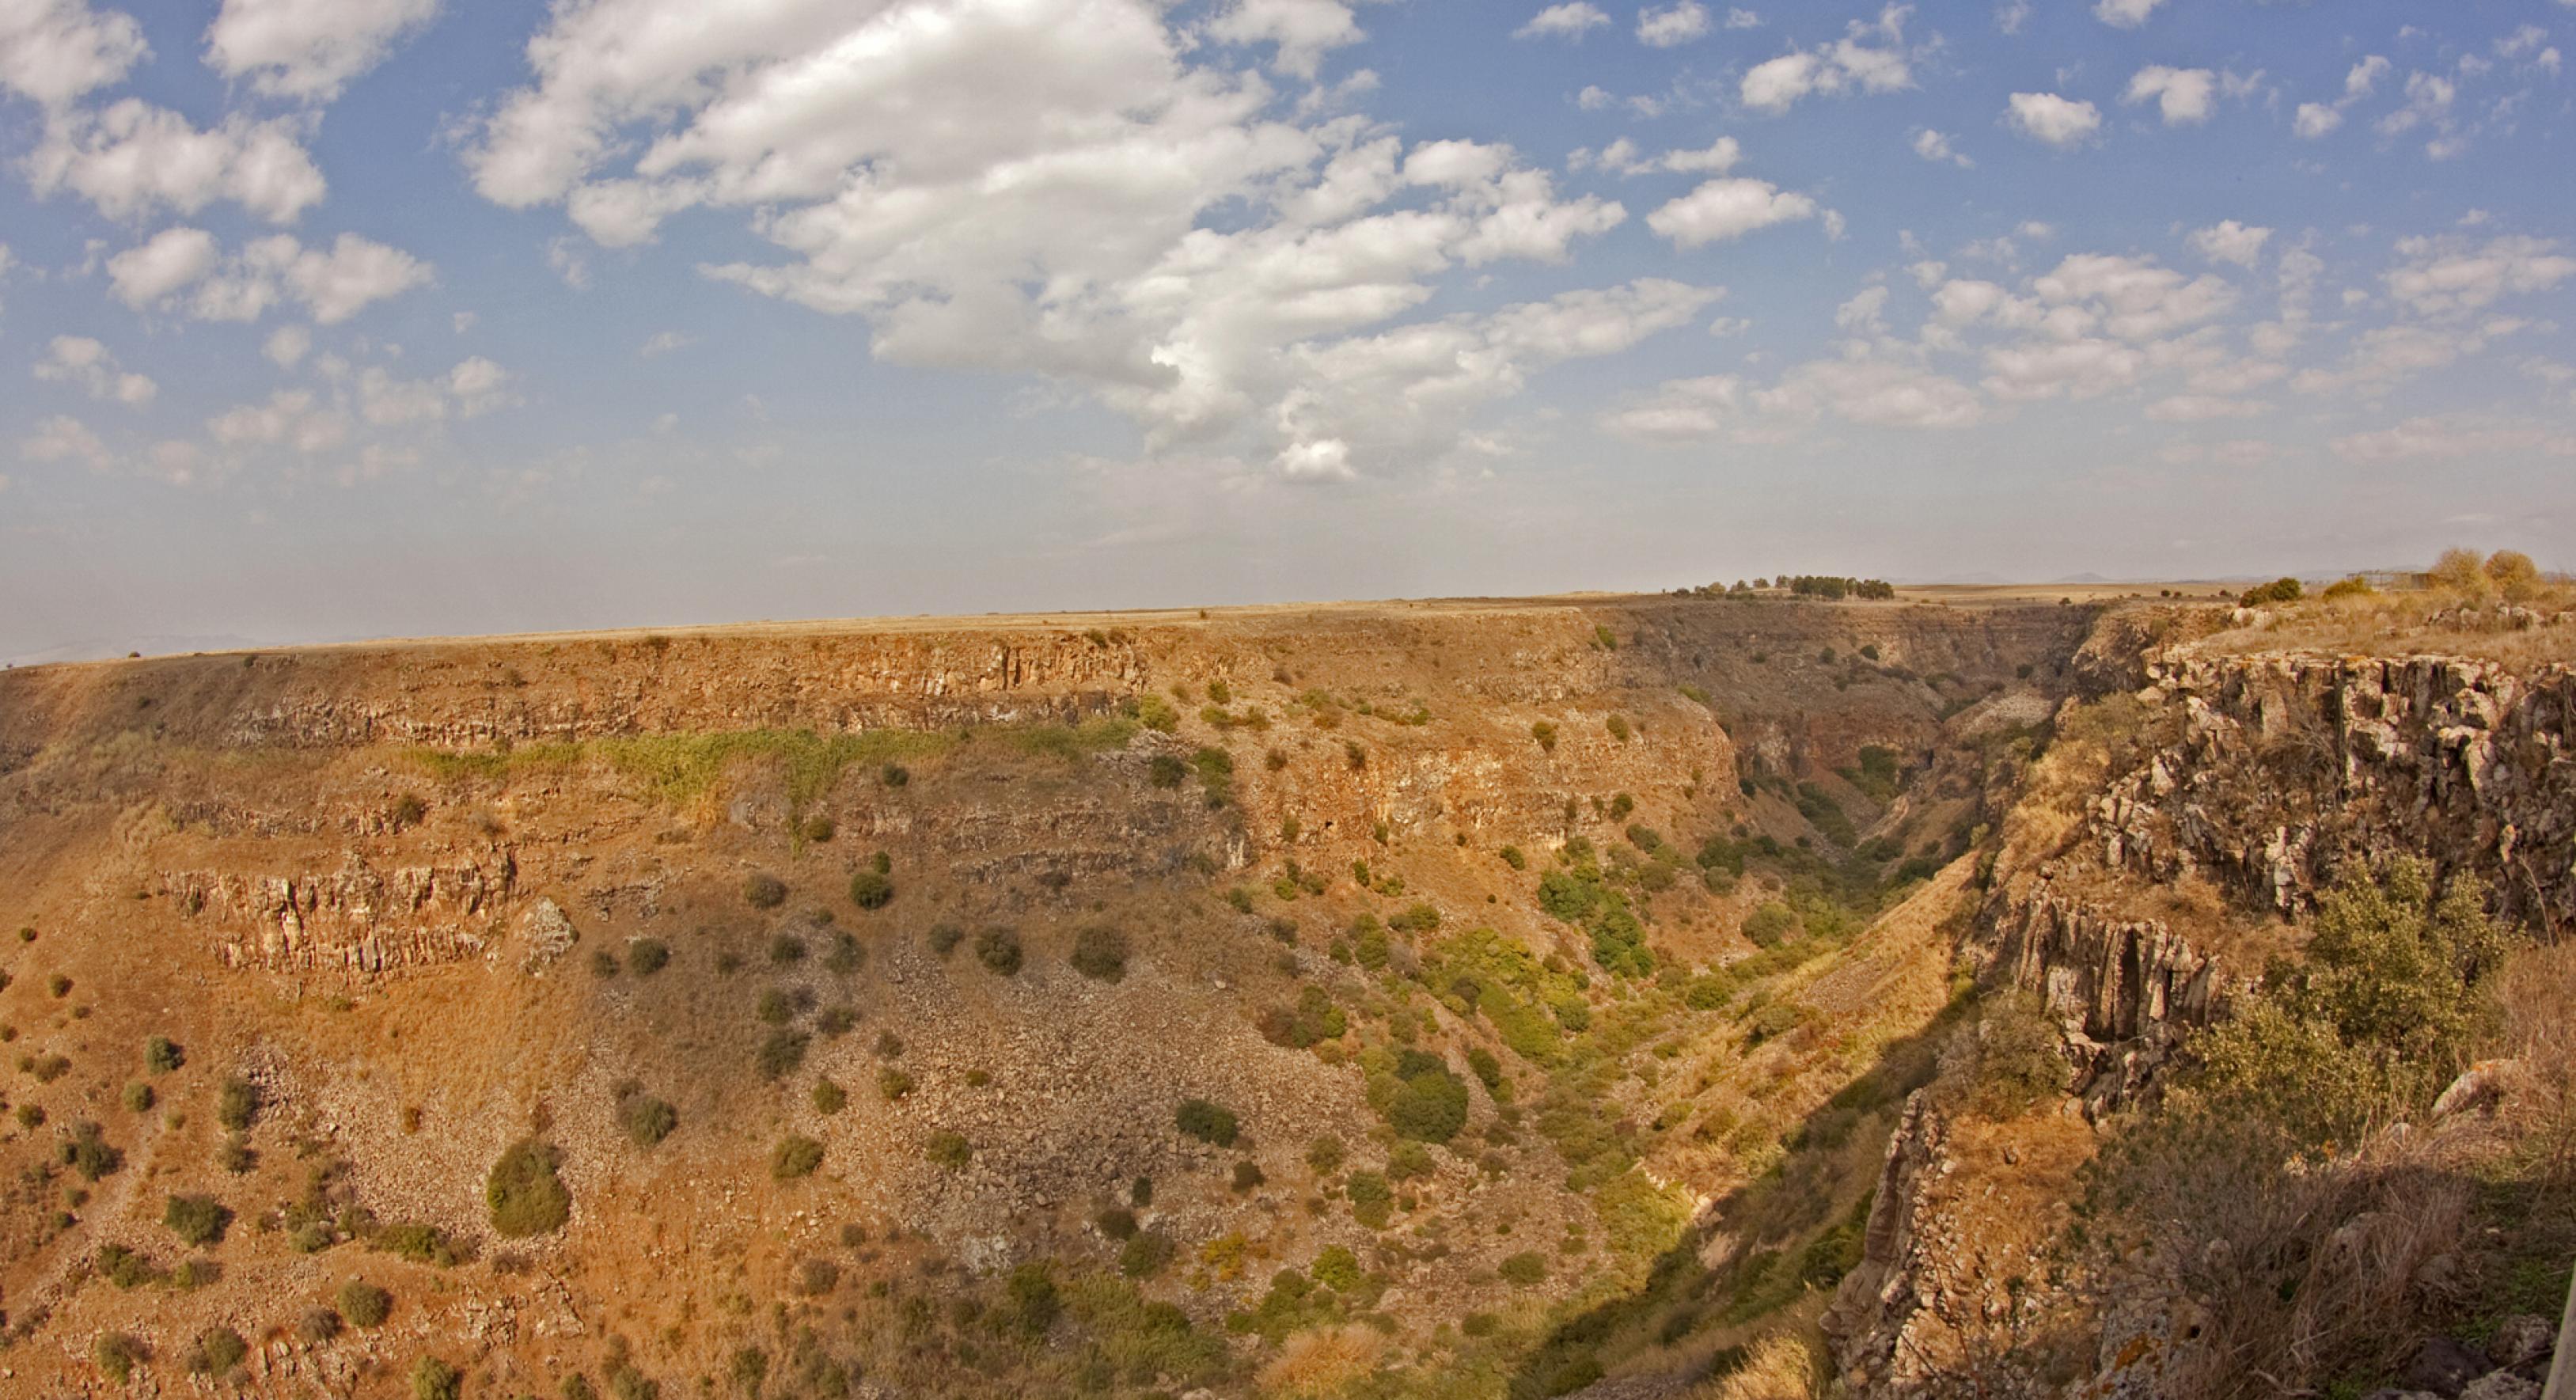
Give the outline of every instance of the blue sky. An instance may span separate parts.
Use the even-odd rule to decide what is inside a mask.
[[[747,619],[1642,587],[1775,573],[2179,577],[2398,564],[2456,542],[2523,548],[2562,568],[2576,504],[2576,182],[2568,179],[2576,5],[2146,0],[1913,7],[1327,0],[561,0],[549,9],[418,0],[0,0],[0,657],[194,639],[284,640]]]

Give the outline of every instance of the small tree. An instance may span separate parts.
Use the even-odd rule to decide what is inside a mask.
[[[487,1176],[487,1204],[495,1230],[507,1238],[523,1238],[560,1230],[570,1217],[571,1197],[558,1175],[559,1153],[553,1146],[525,1137],[506,1149]]]
[[[338,1311],[353,1325],[370,1330],[382,1326],[390,1314],[392,1297],[386,1290],[359,1280],[351,1280],[343,1285],[338,1294]]]

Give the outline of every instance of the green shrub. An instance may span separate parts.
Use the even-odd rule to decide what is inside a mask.
[[[99,1247],[96,1257],[97,1272],[120,1289],[129,1290],[160,1280],[164,1276],[148,1257],[119,1244],[112,1243]]]
[[[1148,1230],[1137,1233],[1127,1240],[1119,1255],[1119,1271],[1128,1278],[1145,1278],[1155,1275],[1168,1265],[1175,1252],[1174,1243],[1161,1232]]]
[[[1207,1100],[1192,1098],[1181,1102],[1175,1110],[1175,1123],[1178,1130],[1185,1135],[1221,1148],[1233,1146],[1239,1135],[1239,1123],[1234,1113]]]
[[[809,1176],[818,1169],[825,1155],[824,1145],[814,1138],[791,1134],[781,1139],[773,1151],[771,1165],[773,1179],[784,1182]]]
[[[1179,757],[1167,754],[1157,754],[1150,759],[1148,765],[1148,781],[1152,787],[1166,790],[1178,788],[1191,772],[1189,765]]]
[[[1023,951],[1018,936],[1014,930],[1004,927],[990,927],[978,933],[975,940],[975,953],[978,960],[987,970],[1001,976],[1013,976],[1023,966]]]
[[[804,938],[792,933],[782,932],[770,939],[769,954],[772,964],[780,966],[790,966],[801,963],[808,954],[809,950]]]
[[[1256,1162],[1247,1158],[1238,1161],[1233,1170],[1230,1187],[1237,1193],[1248,1192],[1266,1183],[1266,1176]]]
[[[236,1076],[227,1078],[219,1088],[216,1115],[219,1124],[224,1128],[236,1131],[247,1130],[252,1124],[260,1107],[260,1096],[256,1087],[246,1080]]]
[[[668,945],[658,939],[640,938],[629,943],[628,965],[637,976],[649,976],[659,971],[668,964],[670,953]]]
[[[756,1004],[755,1013],[757,1019],[770,1025],[782,1025],[790,1021],[796,1012],[790,993],[785,988],[771,988],[764,991]]]
[[[1345,1184],[1345,1194],[1351,1203],[1355,1220],[1373,1229],[1382,1229],[1390,1222],[1393,1198],[1392,1188],[1384,1175],[1373,1171],[1356,1170],[1351,1172]]]
[[[87,1181],[96,1182],[120,1170],[123,1163],[122,1152],[105,1142],[100,1124],[84,1120],[75,1126],[71,1137],[63,1142],[59,1150],[59,1159]]]
[[[1398,1084],[1385,1109],[1386,1120],[1399,1136],[1419,1142],[1446,1143],[1464,1126],[1468,1111],[1468,1094],[1465,1084],[1438,1057],[1409,1049],[1400,1056],[1395,1074]]]
[[[255,1169],[259,1155],[250,1147],[245,1134],[235,1131],[216,1149],[215,1160],[218,1166],[232,1175],[245,1175]]]
[[[765,872],[753,873],[746,879],[742,888],[742,895],[746,903],[757,909],[767,910],[777,908],[785,902],[788,892],[786,885],[778,876]]]
[[[935,954],[943,959],[950,955],[965,937],[965,931],[956,925],[944,922],[934,924],[928,931],[926,937],[927,944]]]
[[[149,1349],[137,1338],[124,1332],[103,1332],[94,1340],[92,1358],[102,1373],[111,1381],[120,1386],[129,1382],[135,1365],[149,1357]]]
[[[1124,1207],[1112,1206],[1102,1209],[1095,1218],[1095,1224],[1104,1236],[1115,1241],[1126,1241],[1136,1234],[1138,1227],[1137,1219],[1133,1211]]]
[[[1129,953],[1128,939],[1121,930],[1093,925],[1078,931],[1070,961],[1073,967],[1085,976],[1114,983],[1124,979]]]
[[[423,1355],[417,1359],[410,1373],[413,1400],[460,1400],[463,1376],[453,1367],[433,1356]]]
[[[910,1094],[916,1086],[912,1076],[893,1066],[886,1066],[880,1070],[877,1083],[881,1097],[890,1102],[898,1101]]]
[[[933,1164],[952,1171],[962,1169],[972,1159],[973,1145],[962,1135],[952,1131],[940,1131],[932,1134],[925,1145],[925,1158]]]
[[[1135,698],[1135,719],[1145,728],[1163,733],[1171,733],[1177,730],[1179,719],[1177,710],[1160,696],[1148,693]]]
[[[1346,1149],[1339,1139],[1331,1136],[1317,1137],[1311,1144],[1306,1155],[1307,1165],[1319,1176],[1326,1176],[1338,1170],[1346,1159]]]
[[[217,1325],[199,1334],[188,1355],[188,1369],[192,1372],[222,1377],[227,1375],[247,1357],[249,1345],[238,1332],[227,1326]]]
[[[2038,997],[2026,992],[2012,992],[1996,998],[1986,1006],[1975,1029],[1976,1054],[1972,1101],[1979,1112],[1999,1120],[2014,1117],[2065,1090],[2069,1067],[2059,1051],[2057,1028],[2048,1021]]]
[[[857,937],[844,930],[834,932],[831,939],[831,948],[824,960],[826,969],[836,975],[847,976],[857,973],[865,965],[866,949]]]
[[[343,1330],[344,1320],[339,1312],[330,1307],[317,1305],[306,1308],[299,1318],[296,1329],[298,1338],[310,1345],[318,1345],[335,1339]]]
[[[771,1033],[764,1041],[756,1056],[756,1065],[762,1078],[769,1081],[782,1079],[802,1065],[810,1044],[810,1037],[801,1032],[782,1028]]]
[[[1744,922],[1743,933],[1751,941],[1761,948],[1775,948],[1785,942],[1798,928],[1798,917],[1788,906],[1775,900],[1759,906]]]
[[[816,1080],[811,1093],[811,1103],[816,1112],[828,1116],[838,1114],[847,1103],[847,1093],[836,1083],[827,1077]]]
[[[2303,585],[2296,577],[2283,577],[2270,583],[2258,586],[2241,595],[2238,605],[2248,608],[2299,601],[2304,595]]]
[[[877,910],[887,905],[895,895],[894,886],[889,874],[866,868],[856,873],[850,878],[849,893],[852,903],[864,910]]]
[[[1535,1251],[1526,1251],[1506,1257],[1497,1267],[1497,1273],[1505,1281],[1519,1287],[1531,1287],[1541,1282],[1546,1276],[1547,1262],[1543,1254]]]
[[[1061,1314],[1062,1306],[1058,1290],[1043,1263],[1032,1262],[1018,1265],[1008,1278],[1005,1289],[1010,1305],[1011,1320],[1023,1334],[1032,1337],[1044,1336]]]
[[[572,1197],[558,1175],[559,1153],[552,1145],[525,1137],[506,1149],[487,1175],[486,1200],[494,1230],[506,1238],[525,1238],[560,1230],[569,1218]]]
[[[359,1280],[351,1280],[342,1286],[338,1294],[338,1312],[352,1324],[363,1329],[374,1329],[384,1324],[390,1314],[392,1297],[386,1290]]]
[[[146,1066],[148,1071],[155,1075],[170,1073],[182,1067],[185,1062],[184,1050],[178,1044],[165,1037],[155,1035],[146,1044]]]
[[[1309,984],[1301,989],[1298,1002],[1292,1007],[1275,1007],[1261,1014],[1258,1025],[1265,1039],[1287,1048],[1306,1049],[1323,1041],[1340,1039],[1348,1030],[1347,1014],[1320,987]]]
[[[1606,720],[1605,727],[1613,739],[1621,743],[1627,743],[1632,738],[1632,727],[1624,715],[1612,714]]]
[[[1343,1293],[1355,1291],[1364,1282],[1365,1274],[1353,1252],[1344,1246],[1332,1245],[1320,1252],[1308,1272],[1317,1283]]]
[[[197,1247],[221,1241],[233,1217],[232,1212],[210,1195],[172,1195],[167,1198],[163,1223],[188,1246]]]
[[[1404,1181],[1429,1176],[1435,1171],[1435,1165],[1428,1148],[1418,1141],[1398,1141],[1390,1150],[1386,1174],[1391,1181]]]
[[[637,1147],[650,1150],[668,1137],[677,1126],[677,1114],[673,1105],[657,1097],[638,1091],[621,1096],[617,1104],[616,1114],[619,1127]]]

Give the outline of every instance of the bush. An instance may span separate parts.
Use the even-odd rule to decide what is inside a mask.
[[[415,1262],[447,1267],[457,1263],[459,1257],[454,1246],[439,1227],[423,1223],[402,1223],[379,1228],[369,1241],[369,1248]]]
[[[1145,1278],[1155,1275],[1168,1265],[1175,1252],[1174,1242],[1158,1231],[1143,1231],[1129,1238],[1120,1252],[1119,1267],[1122,1274],[1130,1278]]]
[[[386,1290],[359,1280],[351,1280],[342,1286],[338,1294],[338,1312],[352,1324],[363,1329],[374,1329],[384,1324],[390,1314],[392,1297]]]
[[[1365,1275],[1354,1253],[1345,1246],[1332,1245],[1320,1252],[1308,1272],[1317,1283],[1343,1293],[1351,1292],[1359,1288],[1365,1280]]]
[[[1023,1334],[1033,1337],[1043,1336],[1053,1325],[1061,1312],[1060,1295],[1043,1262],[1018,1265],[1005,1283],[1012,1319]]]
[[[1352,1205],[1354,1218],[1372,1229],[1384,1228],[1391,1218],[1393,1195],[1387,1178],[1382,1173],[1360,1170],[1351,1173],[1345,1185],[1345,1193]]]
[[[221,1241],[233,1216],[230,1210],[209,1195],[173,1195],[167,1197],[163,1223],[187,1245],[197,1247]]]
[[[1233,1146],[1239,1135],[1239,1123],[1234,1113],[1207,1100],[1192,1097],[1179,1104],[1175,1112],[1175,1123],[1178,1130],[1185,1135],[1221,1148]]]
[[[847,1093],[836,1083],[827,1077],[816,1080],[811,1093],[811,1103],[816,1112],[828,1116],[838,1114],[847,1103]]]
[[[121,1245],[111,1243],[100,1247],[96,1256],[97,1272],[120,1289],[130,1290],[158,1280],[163,1276],[148,1257]]]
[[[1124,979],[1129,952],[1128,940],[1122,931],[1106,927],[1094,926],[1082,929],[1077,934],[1070,962],[1074,968],[1085,976],[1114,983]]]
[[[621,969],[620,961],[613,952],[604,948],[592,950],[589,959],[589,966],[594,975],[603,980],[615,977]]]
[[[2272,582],[2250,589],[2240,597],[2239,605],[2248,608],[2299,601],[2305,594],[2301,581],[2293,577],[2283,577]]]
[[[1124,1207],[1112,1206],[1103,1209],[1095,1218],[1095,1225],[1107,1239],[1124,1242],[1137,1234],[1138,1224],[1134,1211]]]
[[[1148,780],[1151,786],[1158,789],[1177,789],[1190,773],[1189,765],[1176,755],[1158,754],[1150,759],[1148,766]]]
[[[629,944],[628,965],[637,976],[650,976],[667,966],[670,956],[668,945],[658,939],[639,938]]]
[[[1231,1181],[1231,1188],[1238,1193],[1248,1192],[1266,1183],[1266,1176],[1257,1163],[1250,1159],[1238,1160],[1234,1168]]]
[[[973,1154],[972,1144],[962,1135],[949,1130],[932,1133],[925,1146],[925,1158],[933,1164],[952,1171],[961,1169],[968,1164]]]
[[[1613,714],[1606,719],[1605,726],[1612,738],[1621,743],[1627,743],[1633,735],[1630,723],[1623,715]]]
[[[776,966],[790,966],[803,962],[809,950],[803,938],[793,933],[781,932],[773,937],[769,946],[770,961]]]
[[[185,1062],[184,1050],[178,1044],[165,1037],[155,1036],[146,1043],[146,1070],[155,1075],[170,1073],[182,1067]]]
[[[1531,728],[1532,737],[1537,742],[1544,752],[1552,753],[1557,743],[1557,729],[1552,723],[1540,721],[1534,723]]]
[[[885,907],[894,896],[894,887],[889,874],[870,869],[859,871],[852,876],[849,887],[850,900],[859,908],[872,911]]]
[[[252,1125],[260,1106],[260,1096],[255,1086],[238,1076],[227,1078],[219,1088],[216,1116],[221,1127],[236,1131],[246,1130]]]
[[[744,900],[754,908],[764,910],[775,909],[785,902],[788,892],[786,885],[778,876],[765,872],[760,872],[747,877],[742,890]]]
[[[864,966],[866,955],[865,947],[855,936],[845,931],[837,931],[833,934],[831,951],[825,957],[825,967],[835,975],[848,976],[856,973]]]
[[[1544,1279],[1547,1271],[1547,1263],[1544,1255],[1534,1250],[1510,1255],[1498,1265],[1497,1273],[1503,1280],[1518,1287],[1533,1287]]]
[[[248,1353],[248,1344],[238,1332],[227,1326],[217,1325],[199,1334],[188,1356],[188,1370],[223,1378],[245,1359]]]
[[[1340,1168],[1346,1159],[1346,1149],[1338,1138],[1327,1136],[1317,1138],[1311,1143],[1306,1156],[1306,1163],[1319,1176],[1329,1175]]]
[[[1997,998],[1987,1007],[1975,1030],[1977,1053],[1972,1104],[1981,1114],[1999,1120],[2015,1117],[2065,1090],[2068,1067],[2058,1049],[2058,1033],[2046,1018],[2038,997],[2022,991]]]
[[[1775,901],[1765,903],[1748,916],[1743,926],[1744,935],[1758,946],[1766,949],[1776,947],[1787,940],[1798,928],[1798,919],[1795,913],[1784,904]]]
[[[298,1337],[308,1344],[316,1345],[325,1343],[337,1337],[343,1329],[343,1319],[340,1313],[329,1307],[316,1305],[308,1308],[301,1314],[296,1329]]]
[[[898,1101],[910,1094],[916,1086],[912,1076],[897,1068],[888,1066],[881,1069],[878,1076],[878,1086],[881,1096],[889,1102]]]
[[[560,1230],[569,1218],[572,1198],[558,1175],[559,1153],[553,1146],[525,1137],[506,1149],[487,1175],[486,1200],[494,1230],[506,1238],[525,1238]]]
[[[413,1400],[459,1400],[462,1387],[462,1374],[435,1356],[423,1355],[416,1362],[410,1373]]]
[[[616,1116],[620,1129],[638,1148],[651,1149],[667,1138],[677,1125],[677,1114],[673,1105],[657,1097],[639,1091],[622,1096],[617,1103]]]
[[[825,1155],[824,1144],[812,1138],[790,1133],[778,1143],[772,1154],[771,1171],[773,1179],[783,1182],[802,1178],[813,1174],[819,1167]]]
[[[1498,852],[1498,856],[1508,867],[1517,872],[1527,869],[1527,861],[1523,852],[1516,845],[1504,845]]]
[[[1399,1083],[1385,1110],[1387,1121],[1401,1137],[1419,1142],[1446,1143],[1464,1126],[1468,1111],[1468,1093],[1465,1085],[1438,1057],[1416,1051],[1403,1052],[1396,1073]]]
[[[927,931],[926,943],[937,956],[944,958],[951,954],[965,936],[965,931],[956,925],[942,922],[935,924]]]
[[[84,1121],[75,1126],[72,1137],[63,1143],[59,1151],[61,1161],[75,1170],[84,1180],[95,1182],[118,1171],[123,1161],[121,1152],[105,1141],[99,1123]]]
[[[102,1373],[115,1384],[124,1385],[130,1380],[134,1366],[149,1357],[148,1347],[137,1338],[124,1332],[106,1332],[98,1335],[93,1344],[92,1357]]]
[[[1019,937],[1013,929],[993,926],[978,933],[975,940],[975,953],[978,960],[987,970],[1001,976],[1012,976],[1023,967],[1024,956]]]
[[[788,1029],[780,1029],[771,1033],[764,1041],[756,1057],[756,1067],[764,1080],[774,1081],[784,1078],[801,1066],[810,1045],[810,1038],[804,1033]]]

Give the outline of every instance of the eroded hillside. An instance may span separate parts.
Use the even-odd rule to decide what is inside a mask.
[[[403,645],[50,668],[0,676],[0,899],[7,900],[8,1164],[15,1199],[0,1244],[12,1383],[45,1391],[214,1377],[260,1392],[398,1393],[453,1366],[477,1393],[957,1393],[1311,1392],[1357,1382],[1493,1395],[1546,1363],[1550,1390],[1600,1361],[1545,1340],[1558,1321],[1634,1293],[1695,1211],[1779,1158],[1779,1136],[1949,997],[1944,918],[1988,809],[2002,739],[2047,716],[2090,615],[2078,608],[1650,600],[1589,606],[1485,605]]]

